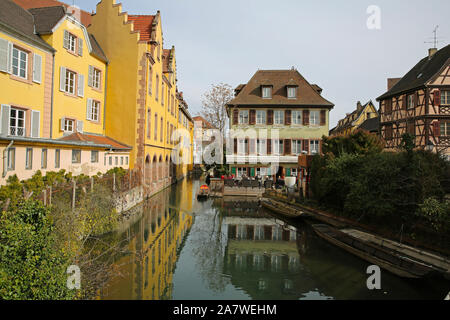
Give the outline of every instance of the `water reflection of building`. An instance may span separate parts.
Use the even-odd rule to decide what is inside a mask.
[[[296,289],[300,286],[301,278],[297,276],[301,267],[299,254],[297,248],[297,231],[295,227],[285,225],[283,221],[265,217],[257,218],[242,216],[226,216],[224,222],[227,227],[228,240],[227,251],[225,258],[225,274],[231,275],[231,281],[234,285],[243,289],[254,299],[297,299],[301,296]]]
[[[169,205],[171,194],[167,191],[159,194],[149,200],[145,205],[142,219],[129,228],[122,236],[129,239],[128,244],[128,254],[119,258],[115,264],[119,275],[110,281],[110,286],[103,291],[102,299],[138,299],[151,300],[170,299],[172,295],[172,279],[178,257],[178,254],[186,235],[192,226],[193,220],[192,216]]]

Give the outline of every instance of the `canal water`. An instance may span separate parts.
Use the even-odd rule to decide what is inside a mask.
[[[123,252],[114,257],[114,274],[107,287],[101,291],[99,299],[143,299],[147,300],[178,299],[194,300],[227,299],[235,300],[258,299],[284,300],[311,299],[443,299],[450,288],[443,288],[435,283],[406,280],[382,271],[381,280],[382,290],[368,290],[366,283],[368,276],[366,271],[369,264],[318,238],[306,223],[287,223],[258,207],[258,203],[247,199],[219,199],[200,202],[196,201],[196,194],[202,182],[198,180],[185,180],[149,199],[144,205],[144,213],[132,222],[125,223],[110,239],[118,239]]]

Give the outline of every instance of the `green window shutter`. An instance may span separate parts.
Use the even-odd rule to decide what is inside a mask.
[[[291,175],[291,169],[289,168],[287,168],[287,175],[285,176],[290,177]]]
[[[237,176],[236,175],[236,167],[232,167],[231,171],[233,175]]]
[[[251,177],[255,177],[255,168],[252,167],[250,170],[250,175]]]

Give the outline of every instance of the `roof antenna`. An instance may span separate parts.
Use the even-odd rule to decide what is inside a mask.
[[[439,25],[437,25],[433,31],[434,36],[433,37],[433,41],[427,41],[429,42],[425,41],[424,43],[431,43],[433,44],[433,48],[437,48],[437,46],[439,42],[438,38],[437,37],[437,30],[439,27]]]

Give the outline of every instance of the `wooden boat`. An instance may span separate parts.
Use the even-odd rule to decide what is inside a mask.
[[[401,255],[397,252],[384,248],[373,243],[366,242],[341,231],[330,226],[322,224],[316,224],[312,226],[317,235],[323,239],[357,256],[362,259],[374,264],[398,276],[408,278],[421,278],[437,274],[440,271],[434,267],[421,261],[416,260],[411,257]]]
[[[210,194],[210,190],[208,186],[206,185],[202,185],[200,188],[200,190],[197,195],[197,200],[205,200],[209,198]]]
[[[361,240],[362,241],[390,250],[397,252],[399,254],[407,256],[415,260],[417,260],[429,265],[433,266],[436,270],[441,271],[446,278],[450,280],[450,263],[449,259],[439,255],[423,250],[412,247],[404,244],[362,231],[354,229],[341,229],[340,231],[348,235]]]
[[[261,205],[269,210],[289,218],[297,218],[305,214],[304,212],[290,205],[286,204],[282,202],[276,201],[272,199],[262,199],[261,201]]]

